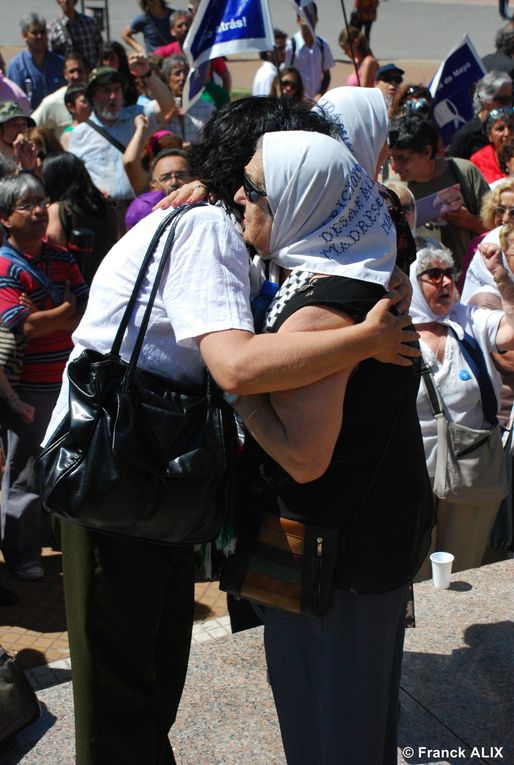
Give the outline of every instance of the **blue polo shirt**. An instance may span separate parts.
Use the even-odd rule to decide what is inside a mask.
[[[29,90],[26,80],[30,80],[32,93],[30,98],[32,110],[36,109],[44,97],[66,84],[63,74],[64,58],[47,50],[42,70],[37,67],[29,50],[25,49],[13,58],[7,68],[7,77],[15,82],[29,96]]]

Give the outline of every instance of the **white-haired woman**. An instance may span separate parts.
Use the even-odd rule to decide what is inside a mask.
[[[494,279],[502,299],[503,310],[489,310],[458,303],[455,284],[458,275],[450,250],[426,248],[419,251],[411,270],[412,293],[411,316],[419,334],[422,352],[450,420],[470,428],[488,430],[494,425],[499,405],[499,376],[492,362],[491,353],[512,350],[514,346],[514,283],[503,266],[497,251],[484,258],[485,265]],[[500,500],[487,503],[482,500],[461,505],[447,498],[436,500],[437,523],[433,536],[433,548],[450,552],[455,556],[454,571],[480,566]],[[438,449],[437,429],[426,386],[421,384],[417,400],[417,407],[422,430],[429,476],[435,478]],[[430,577],[429,562],[425,561],[417,579]]]
[[[316,618],[267,607],[260,609],[265,626],[266,656],[288,765],[344,762],[389,765],[396,762],[396,731],[400,670],[408,584],[426,554],[433,520],[432,502],[415,404],[420,370],[370,362],[349,368],[309,389],[241,399],[235,405],[250,433],[240,467],[247,493],[244,504],[245,517],[267,512],[276,517],[303,522],[309,528],[321,525],[336,531],[337,567],[333,600],[327,615]],[[357,323],[384,293],[395,258],[395,231],[371,178],[354,162],[343,145],[324,135],[294,131],[267,134],[245,170],[245,182],[234,198],[244,209],[244,237],[263,255],[290,272],[271,306],[266,321],[266,331],[280,334],[302,327],[312,329],[341,322]],[[327,462],[316,478],[301,483],[292,469],[286,449],[291,437],[312,449],[311,460],[323,449]],[[270,409],[279,412],[287,426],[288,439],[270,429]]]

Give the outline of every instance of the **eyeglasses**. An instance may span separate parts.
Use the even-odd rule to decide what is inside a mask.
[[[280,82],[283,87],[291,87],[295,89],[297,89],[298,86],[296,81],[290,80],[281,80]]]
[[[403,77],[399,75],[384,75],[379,78],[379,79],[387,83],[390,83],[400,85],[403,81]]]
[[[450,267],[447,268],[433,267],[423,271],[417,275],[418,280],[425,275],[428,277],[429,281],[436,285],[441,284],[445,276],[455,282],[457,281],[458,275],[457,269]]]
[[[514,107],[510,106],[501,106],[490,111],[487,120],[486,127],[489,128],[491,127],[492,123],[500,119],[505,119],[509,120],[513,118],[514,114]]]
[[[514,207],[510,207],[500,206],[494,208],[494,214],[502,217],[506,214],[508,215],[509,219],[514,220]]]
[[[248,201],[253,204],[257,204],[261,197],[266,197],[266,193],[264,190],[260,189],[253,183],[249,177],[245,174],[243,177],[243,188],[245,196]]]
[[[49,205],[49,201],[45,198],[36,198],[38,199],[29,200],[16,205],[13,208],[14,211],[25,212],[31,212],[37,208],[45,208]]]

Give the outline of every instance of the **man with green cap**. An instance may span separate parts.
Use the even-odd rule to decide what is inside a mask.
[[[110,67],[99,67],[92,72],[86,90],[86,95],[93,108],[91,118],[77,126],[71,134],[68,150],[83,160],[96,186],[111,199],[116,210],[119,222],[120,236],[125,232],[124,217],[128,204],[134,197],[134,192],[123,166],[123,153],[135,131],[134,119],[139,113],[147,114],[152,132],[157,129],[157,119],[161,112],[166,113],[174,109],[174,99],[169,89],[153,72],[146,57],[138,53],[129,57],[130,68],[133,75],[146,80],[150,94],[158,104],[152,101],[144,107],[139,105],[123,106],[125,79],[119,71]]]
[[[16,139],[20,134],[24,134],[28,127],[32,127],[36,125],[33,119],[25,114],[22,109],[15,101],[9,100],[0,103],[0,153],[12,159],[17,160],[17,156],[13,145]]]

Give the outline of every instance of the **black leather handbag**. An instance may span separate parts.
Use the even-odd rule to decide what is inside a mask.
[[[68,365],[69,389],[69,412],[36,462],[45,510],[90,529],[136,539],[178,545],[204,543],[218,535],[229,492],[229,474],[234,461],[236,437],[233,413],[208,373],[204,384],[197,386],[182,385],[136,366],[161,277],[170,253],[177,222],[189,208],[182,208],[168,216],[157,229],[145,257],[110,352],[106,355],[87,349]],[[121,344],[143,280],[158,242],[171,220],[171,225],[148,303],[129,363],[123,361],[119,355]]]

